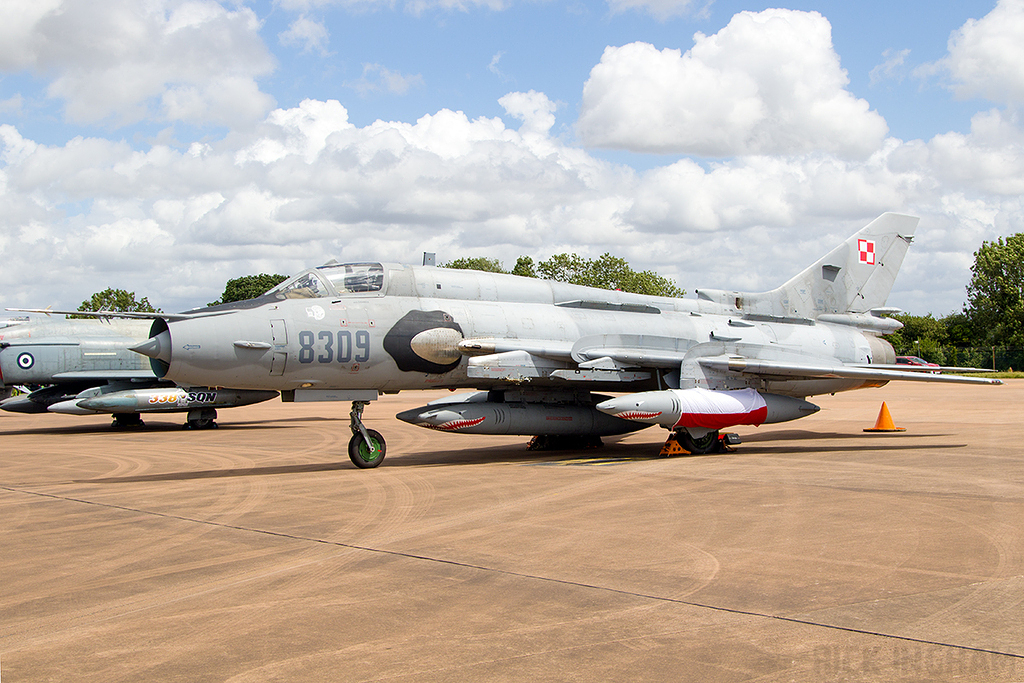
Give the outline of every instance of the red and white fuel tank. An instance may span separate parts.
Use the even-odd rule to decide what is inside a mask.
[[[763,394],[753,389],[725,390],[720,391],[697,388],[634,393],[604,401],[595,406],[599,411],[623,419],[659,425],[671,429],[685,428],[717,430],[738,425],[756,425],[789,421],[810,415],[818,411],[819,407],[802,399],[772,394]]]

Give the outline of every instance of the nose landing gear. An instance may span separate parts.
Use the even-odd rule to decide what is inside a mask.
[[[375,430],[366,428],[361,419],[363,410],[368,403],[367,401],[353,401],[350,416],[350,426],[352,433],[348,446],[348,451],[351,461],[359,468],[375,468],[383,461],[386,451],[386,444],[382,435]]]

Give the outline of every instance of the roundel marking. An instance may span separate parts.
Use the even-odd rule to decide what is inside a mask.
[[[29,352],[25,352],[20,354],[17,358],[17,363],[18,367],[24,370],[30,369],[34,364],[34,357]]]

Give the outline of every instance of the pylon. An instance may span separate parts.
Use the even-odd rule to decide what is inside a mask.
[[[885,402],[883,401],[875,424],[873,428],[864,428],[864,432],[899,432],[906,431],[906,428],[895,426],[890,413]]]

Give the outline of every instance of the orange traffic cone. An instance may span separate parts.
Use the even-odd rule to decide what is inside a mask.
[[[883,401],[877,420],[873,428],[866,428],[862,431],[869,432],[900,432],[907,430],[903,427],[895,427],[890,413],[885,402]]]

